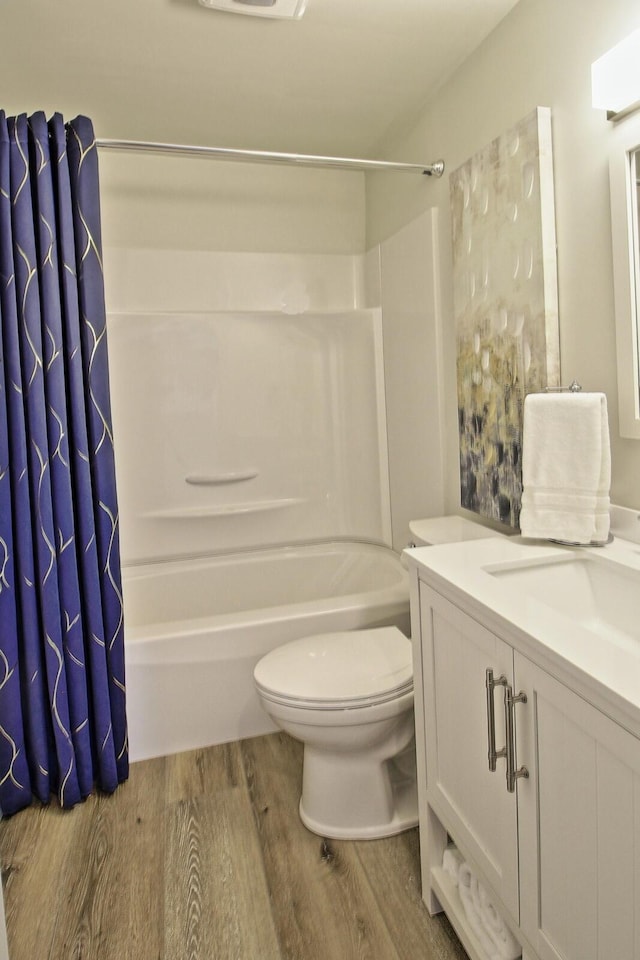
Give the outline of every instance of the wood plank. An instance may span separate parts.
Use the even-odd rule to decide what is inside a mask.
[[[397,960],[398,955],[366,878],[345,853],[350,844],[320,838],[307,830],[300,821],[297,810],[299,798],[301,754],[300,745],[284,735],[274,735],[241,743],[250,792],[262,847],[262,851],[283,958],[303,958],[307,960],[362,958],[369,960]]]
[[[69,909],[64,887],[56,881],[65,874],[65,864],[73,847],[83,848],[88,838],[93,805],[90,797],[84,804],[64,813],[53,803],[49,808],[36,804],[7,820],[1,822],[0,841],[8,939],[11,960],[31,960],[35,957],[48,957],[59,916]]]
[[[352,844],[351,855],[357,859],[369,882],[376,900],[377,906],[393,940],[400,960],[414,960],[419,957],[423,960],[469,960],[463,948],[444,913],[431,917],[421,897],[419,833],[416,828],[394,837]]]
[[[168,803],[191,799],[222,789],[237,787],[246,790],[242,759],[237,743],[232,742],[218,745],[214,748],[204,748],[172,755],[165,758],[166,768],[166,797]]]
[[[113,796],[93,795],[71,811],[62,811],[53,804],[48,808],[33,806],[1,824],[1,855],[5,877],[5,895],[11,960],[30,960],[34,957],[65,960],[71,957],[131,958],[158,957],[153,951],[153,930],[162,928],[153,909],[152,889],[141,874],[145,869],[155,869],[154,856],[159,825],[149,811],[162,796],[163,764],[153,761],[137,771],[134,764],[130,779]],[[150,953],[140,952],[135,944],[141,939]]]
[[[61,876],[56,880],[65,890],[67,909],[61,912],[51,947],[50,960],[64,960],[81,956],[83,960],[156,960],[161,955],[164,923],[162,884],[165,866],[164,843],[164,802],[165,761],[161,758],[132,765],[129,780],[111,796],[97,795],[91,798],[93,811],[83,843],[77,843],[69,850]]]
[[[170,866],[165,875],[165,899],[166,931],[165,960],[196,960],[214,957],[218,960],[242,960],[255,957],[261,960],[281,960],[253,815],[246,790],[212,783],[210,793],[172,804],[168,818],[167,855]]]
[[[430,919],[420,899],[416,830],[384,841],[341,842],[324,840],[305,829],[298,816],[303,746],[282,733],[132,765],[130,780],[111,796],[94,796],[70,812],[36,806],[0,823],[0,860],[3,868],[11,960],[306,960],[462,960],[464,954],[442,918]]]
[[[418,952],[427,960],[438,958],[466,960],[466,954],[444,913],[431,917],[421,897],[419,830],[415,828],[398,836],[366,844],[357,844],[355,852],[372,886],[381,912],[398,947],[399,956],[404,960],[411,960]]]

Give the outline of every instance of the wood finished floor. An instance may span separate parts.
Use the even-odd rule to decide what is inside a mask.
[[[93,796],[70,812],[35,806],[0,824],[0,853],[11,960],[467,960],[445,916],[430,918],[420,898],[418,839],[417,829],[386,840],[358,842],[327,841],[307,831],[297,816],[302,760],[301,745],[282,733],[133,764],[129,781],[111,797]]]

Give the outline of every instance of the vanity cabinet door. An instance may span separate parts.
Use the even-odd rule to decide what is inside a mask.
[[[505,760],[498,760],[496,772],[489,771],[487,723],[486,670],[491,667],[496,678],[503,673],[511,684],[513,676],[513,652],[509,646],[421,582],[420,597],[425,734],[427,762],[427,803],[467,857],[472,860],[511,912],[514,921],[518,922],[518,883],[517,816],[515,795],[506,792]],[[498,749],[505,745],[503,687],[497,687],[494,694],[495,737]]]
[[[521,926],[541,960],[634,960],[640,959],[640,741],[518,653],[514,657],[516,689],[526,691],[528,702],[518,706],[517,727],[518,760],[529,768],[529,778],[518,782],[520,862]]]

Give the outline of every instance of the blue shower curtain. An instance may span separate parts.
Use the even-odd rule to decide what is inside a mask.
[[[55,793],[62,807],[71,807],[97,788],[112,792],[128,775],[123,626],[116,491],[111,423],[101,245],[97,154],[91,120],[80,116],[66,125],[58,113],[47,122],[43,113],[8,117],[0,110],[0,702],[0,811],[7,816],[30,804],[34,798],[47,803]]]

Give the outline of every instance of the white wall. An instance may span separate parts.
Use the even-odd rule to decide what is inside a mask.
[[[621,439],[617,433],[617,392],[608,167],[608,154],[615,134],[603,114],[591,108],[590,63],[640,25],[640,9],[634,0],[522,0],[468,61],[464,63],[402,137],[385,146],[388,158],[424,163],[443,156],[449,173],[538,105],[551,107],[553,127],[562,380],[578,379],[586,390],[604,390],[608,396],[612,437],[612,500],[623,505],[640,508],[640,442]],[[438,209],[442,293],[446,443],[446,510],[458,510],[459,495],[455,376],[455,345],[451,291],[451,249],[448,175],[438,182],[384,174],[369,175],[367,185],[368,246],[373,246],[391,236],[434,203]]]
[[[120,248],[312,254],[360,254],[364,248],[365,220],[364,174],[357,172],[224,162],[194,157],[126,153],[103,149],[99,151],[103,244]]]

